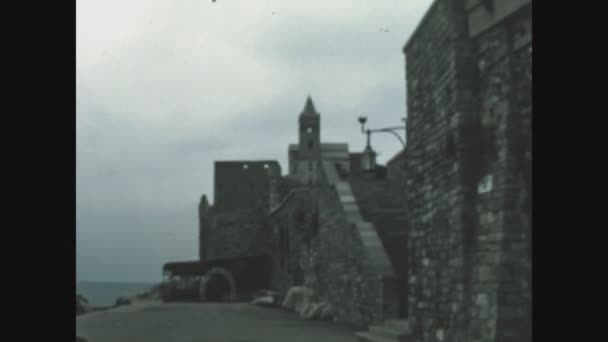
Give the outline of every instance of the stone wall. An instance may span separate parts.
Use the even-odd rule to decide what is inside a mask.
[[[224,161],[215,163],[215,203],[211,206],[202,200],[199,209],[199,234],[200,256],[201,260],[210,260],[222,258],[264,255],[270,255],[269,247],[272,242],[272,233],[267,217],[271,204],[278,201],[282,187],[281,172],[280,165],[275,161],[263,161]]]
[[[216,212],[215,209],[209,218],[210,222],[210,231],[206,234],[207,260],[226,258],[250,256],[269,255],[273,236],[271,228],[267,220],[266,212],[259,210],[247,210]]]
[[[214,198],[214,207],[216,212],[248,209],[253,207],[269,209],[269,202],[270,173],[281,175],[281,170],[280,165],[275,161],[215,161]]]
[[[365,246],[357,228],[353,222],[347,218],[340,201],[338,192],[331,188],[319,189],[319,213],[320,235],[314,246],[320,259],[318,272],[320,280],[319,289],[336,309],[336,321],[364,326],[384,319],[383,296],[383,272],[375,272],[367,254]],[[398,298],[394,298],[397,303]]]
[[[306,268],[306,260],[300,260],[308,253],[316,224],[311,216],[316,215],[313,205],[310,188],[302,188],[290,192],[272,214],[270,218],[274,236],[273,253],[273,272],[272,283],[274,289],[285,294],[290,287],[304,284],[304,268]],[[309,276],[315,272],[307,272]]]
[[[466,298],[470,298],[470,266],[465,261],[466,237],[464,232],[466,189],[462,181],[464,171],[459,149],[463,143],[459,129],[472,109],[470,86],[472,82],[472,57],[467,45],[468,35],[462,24],[466,22],[463,4],[453,0],[439,0],[434,3],[406,47],[407,105],[408,109],[407,130],[408,141],[406,165],[406,193],[408,205],[409,236],[408,241],[410,294],[409,320],[423,341],[435,341],[439,335],[449,341],[465,340],[469,307]]]
[[[531,341],[531,227],[527,214],[527,203],[531,194],[525,182],[525,155],[530,152],[532,102],[531,104],[531,17],[529,9],[523,8],[507,16],[501,15],[502,21],[471,37],[476,57],[478,74],[477,105],[483,137],[489,147],[482,159],[482,175],[492,181],[492,191],[477,194],[474,214],[479,226],[477,237],[479,247],[476,253],[480,261],[475,270],[480,280],[474,284],[473,291],[478,304],[488,302],[473,313],[473,334],[483,335],[485,311],[495,309],[494,339],[500,341]],[[490,293],[485,284],[489,279],[495,284]]]
[[[409,218],[408,250],[410,263],[410,321],[422,341],[530,341],[530,224],[519,204],[529,203],[530,193],[523,172],[527,153],[531,157],[529,141],[531,134],[531,64],[530,49],[531,36],[524,28],[531,19],[530,6],[501,7],[500,1],[436,0],[403,50],[406,54],[407,104],[408,109],[406,167],[403,173]],[[487,11],[486,16],[480,16],[480,11]]]
[[[290,286],[306,284],[315,290],[316,300],[330,302],[336,310],[335,319],[340,322],[362,326],[366,326],[383,319],[396,317],[399,304],[399,284],[392,267],[372,224],[362,220],[348,183],[344,181],[327,182],[325,176],[319,176],[320,182],[315,187],[294,190],[271,215],[271,219],[275,234],[275,254],[273,258],[273,288],[284,293]],[[325,168],[332,169],[336,167],[329,161]],[[333,176],[334,181],[340,179],[336,172]]]

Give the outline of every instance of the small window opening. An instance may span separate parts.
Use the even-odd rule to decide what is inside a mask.
[[[312,134],[312,127],[308,127],[306,130],[306,132],[310,134],[311,132]]]
[[[244,164],[243,167],[243,169],[247,170],[249,167],[247,164]]]
[[[267,169],[269,168],[269,165],[268,164],[264,164],[264,168]]]

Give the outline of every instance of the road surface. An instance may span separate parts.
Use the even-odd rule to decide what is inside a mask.
[[[91,313],[76,317],[77,336],[86,338],[88,342],[312,342],[356,342],[354,334],[361,329],[341,325],[334,323],[318,321],[310,321],[299,318],[296,314],[273,308],[266,308],[243,303],[160,303],[149,302],[120,307],[110,310]]]

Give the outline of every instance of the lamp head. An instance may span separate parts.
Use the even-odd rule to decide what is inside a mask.
[[[372,149],[370,145],[368,144],[363,152],[361,161],[362,163],[362,170],[365,172],[373,172],[376,168],[376,152]]]

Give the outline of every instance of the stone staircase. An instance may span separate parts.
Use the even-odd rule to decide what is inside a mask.
[[[350,180],[351,187],[361,214],[364,220],[373,224],[395,270],[399,276],[407,276],[407,254],[406,250],[407,242],[407,218],[404,200],[400,191],[395,185],[386,179],[370,178],[359,178]]]
[[[372,223],[400,282],[400,298],[394,298],[400,302],[399,317],[407,317],[407,295],[408,289],[407,278],[408,274],[407,235],[407,213],[403,195],[398,187],[385,178],[365,177],[350,178],[351,187],[362,217],[366,221]],[[412,335],[407,320],[403,319],[387,319],[382,324],[370,326],[368,331],[359,332],[355,336],[361,341],[385,342],[398,341],[417,341]]]
[[[403,319],[391,319],[383,322],[382,324],[370,326],[368,331],[357,332],[355,335],[359,341],[366,342],[418,342],[419,340],[414,337],[412,333],[407,320]]]

